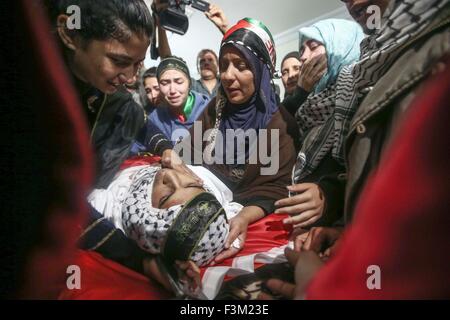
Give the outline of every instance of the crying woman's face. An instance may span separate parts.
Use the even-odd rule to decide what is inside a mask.
[[[202,185],[191,176],[172,169],[165,168],[160,170],[156,175],[153,185],[152,194],[152,204],[154,208],[165,209],[177,205],[184,204],[195,196],[205,191]]]

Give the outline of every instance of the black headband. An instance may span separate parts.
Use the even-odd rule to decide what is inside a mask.
[[[189,260],[210,224],[214,221],[221,215],[226,216],[225,210],[214,196],[206,191],[196,196],[185,204],[170,228],[167,233],[165,242],[163,246],[162,254],[166,263],[170,265],[176,260],[185,261]]]
[[[157,76],[158,81],[159,81],[161,76],[165,71],[170,69],[173,70],[177,70],[183,72],[187,77],[190,82],[190,78],[191,80],[190,73],[188,67],[183,59],[182,59],[178,57],[172,56],[162,60],[158,66],[156,74]]]

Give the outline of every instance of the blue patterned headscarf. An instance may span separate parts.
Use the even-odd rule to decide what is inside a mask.
[[[340,19],[326,19],[318,22],[309,27],[299,29],[299,45],[300,51],[305,42],[312,40],[319,42],[325,46],[328,62],[328,69],[326,73],[316,85],[313,92],[316,94],[322,91],[327,87],[335,82],[339,73],[343,67],[359,60],[360,54],[360,44],[365,36],[361,27],[356,22]]]

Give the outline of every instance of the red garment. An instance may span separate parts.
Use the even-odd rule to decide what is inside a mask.
[[[185,123],[186,121],[186,117],[184,115],[180,114],[181,115],[177,115],[177,118],[181,123]]]
[[[124,170],[130,167],[144,165],[149,165],[160,162],[162,157],[158,156],[134,156],[124,161],[120,167],[120,170]]]
[[[361,197],[353,223],[346,232],[336,254],[316,276],[307,290],[307,298],[312,299],[421,299],[450,298],[450,221],[449,208],[450,172],[448,131],[450,122],[450,72],[448,68],[429,84],[410,108],[411,112],[394,142]],[[381,270],[381,290],[368,290],[366,283],[369,276],[366,269],[371,265],[378,265]]]
[[[77,257],[72,263],[79,266],[81,270],[81,289],[70,290],[66,288],[60,295],[60,299],[94,300],[111,299],[115,300],[142,299],[166,299],[171,298],[171,294],[154,282],[139,274],[113,261],[104,258],[100,255],[94,252],[80,251]],[[289,231],[284,229],[281,222],[287,216],[283,215],[269,215],[269,216],[249,226],[247,239],[244,247],[237,257],[246,256],[255,253],[269,251],[267,250],[287,244],[287,239],[289,235]],[[230,266],[236,257],[226,259],[220,266]],[[202,277],[207,268],[201,268],[201,273]],[[255,268],[260,266],[262,264],[255,264]]]
[[[36,209],[34,214],[38,221],[29,228],[39,229],[40,237],[29,250],[25,264],[23,284],[17,295],[22,298],[56,298],[61,289],[65,284],[66,270],[76,250],[76,245],[82,225],[87,217],[88,210],[85,196],[91,184],[93,175],[93,160],[89,144],[89,136],[82,110],[61,57],[59,49],[54,41],[48,21],[42,7],[36,2],[31,3],[27,0],[21,0],[17,6],[17,25],[26,37],[22,44],[25,48],[24,55],[30,66],[23,76],[32,79],[33,87],[28,90],[34,102],[31,107],[39,116],[36,121],[38,134],[43,136],[50,155],[49,165],[52,169],[53,174],[44,178],[49,180],[50,187],[53,191],[51,200],[42,198],[42,203],[49,205],[43,211]],[[36,177],[45,172],[37,172]],[[28,199],[16,199],[21,202]],[[40,161],[40,159],[33,159],[30,161]]]

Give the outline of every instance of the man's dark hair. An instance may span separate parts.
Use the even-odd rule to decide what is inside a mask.
[[[134,32],[140,35],[144,35],[151,39],[154,32],[153,20],[150,12],[144,0],[46,0],[46,3],[52,23],[56,26],[56,22],[58,15],[67,14],[67,8],[73,5],[80,7],[80,14],[81,28],[73,31],[85,41],[115,39],[119,41],[125,41],[129,39]]]
[[[144,82],[146,78],[157,78],[157,67],[152,67],[148,69],[147,69],[142,76],[142,78],[143,82]]]

